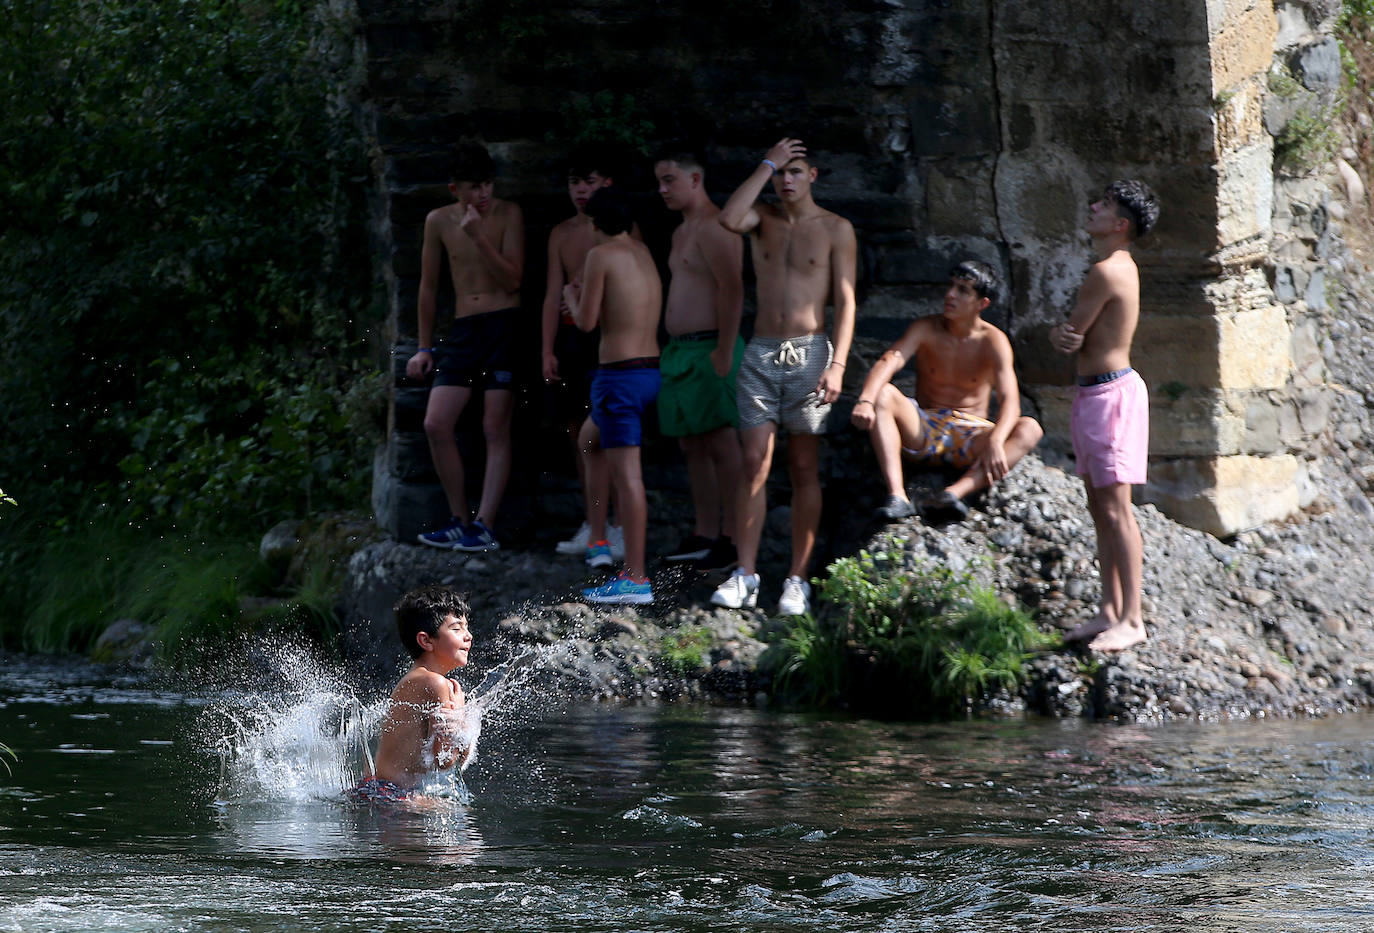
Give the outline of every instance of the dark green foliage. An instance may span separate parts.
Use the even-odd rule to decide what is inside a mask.
[[[818,617],[796,619],[780,641],[779,689],[799,701],[823,705],[844,705],[861,711],[894,716],[944,716],[970,708],[996,689],[1016,687],[1029,653],[1052,642],[1023,611],[1006,604],[996,593],[942,567],[906,565],[900,546],[893,541],[887,549],[834,561],[819,588],[823,609]]]
[[[300,580],[283,581],[258,557],[256,540],[245,538],[223,540],[183,534],[154,535],[125,517],[106,510],[79,527],[50,533],[44,545],[30,548],[16,567],[12,553],[2,555],[10,563],[0,564],[0,600],[6,607],[7,642],[23,650],[41,652],[87,651],[108,624],[120,619],[136,619],[152,629],[160,658],[176,664],[213,662],[225,645],[245,635],[278,634],[306,637],[324,646],[337,646],[339,628],[333,605],[337,587],[326,561],[305,566]]]
[[[371,292],[361,210],[361,156],[347,109],[335,102],[344,77],[330,58],[335,27],[316,16],[315,6],[284,0],[143,0],[136,4],[80,0],[0,0],[0,215],[0,395],[6,408],[0,438],[0,480],[30,510],[66,515],[89,494],[104,502],[125,502],[191,529],[206,522],[250,529],[268,515],[357,497],[367,461],[342,396],[355,384]]]

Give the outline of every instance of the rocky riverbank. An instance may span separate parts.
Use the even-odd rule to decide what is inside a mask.
[[[1148,505],[1137,509],[1146,549],[1144,588],[1149,641],[1115,657],[1054,650],[1032,660],[1027,681],[1019,693],[995,698],[994,707],[1053,715],[1144,719],[1319,714],[1367,706],[1374,702],[1374,629],[1368,609],[1374,561],[1366,498],[1349,473],[1327,477],[1312,506],[1292,520],[1255,529],[1226,542],[1175,524]],[[378,681],[393,675],[400,651],[390,627],[389,605],[407,588],[426,582],[448,582],[471,594],[481,653],[494,660],[537,648],[542,669],[563,689],[605,699],[708,699],[732,702],[765,702],[771,684],[766,648],[785,623],[763,610],[733,612],[709,606],[709,594],[722,575],[700,576],[662,568],[655,579],[660,604],[643,611],[593,609],[571,598],[589,579],[579,560],[554,556],[551,542],[528,551],[465,555],[376,540],[351,555],[342,603],[349,652]],[[871,530],[874,547],[892,535],[908,563],[931,562],[964,571],[1028,607],[1045,630],[1064,631],[1090,615],[1098,595],[1093,532],[1078,479],[1031,456],[962,523],[933,528],[915,520]],[[774,526],[785,523],[785,509],[769,515]],[[777,595],[765,590],[768,610]]]

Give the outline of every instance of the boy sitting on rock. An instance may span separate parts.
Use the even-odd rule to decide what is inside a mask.
[[[850,419],[856,427],[868,431],[889,493],[878,515],[892,522],[914,515],[916,510],[906,494],[901,459],[903,453],[929,465],[954,467],[966,471],[927,506],[927,517],[957,519],[968,515],[964,497],[1003,478],[1044,435],[1038,423],[1020,413],[1018,385],[1010,342],[1004,332],[981,318],[981,313],[996,302],[1001,288],[994,271],[985,263],[968,259],[952,269],[941,314],[916,319],[876,363],[866,378]],[[889,380],[913,357],[917,375],[914,399],[904,396]],[[989,419],[991,394],[996,391],[999,412],[995,421]]]

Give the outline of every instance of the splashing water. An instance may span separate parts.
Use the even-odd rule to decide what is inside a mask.
[[[345,789],[356,786],[373,768],[372,750],[389,705],[387,695],[365,700],[339,672],[327,669],[300,647],[274,645],[258,652],[271,663],[270,678],[277,682],[274,688],[241,692],[208,708],[201,727],[205,743],[220,759],[220,776],[216,799],[219,804],[337,800]],[[530,650],[493,668],[467,696],[467,705],[454,744],[471,750],[458,769],[433,771],[418,788],[423,795],[467,801],[471,796],[460,775],[474,760],[484,718],[502,706],[518,707],[530,693],[525,687],[542,665],[546,652]]]

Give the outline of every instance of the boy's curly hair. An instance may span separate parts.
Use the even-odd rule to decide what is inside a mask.
[[[446,616],[451,614],[460,619],[470,615],[470,606],[463,596],[449,587],[437,584],[432,584],[412,590],[401,597],[394,607],[399,638],[412,658],[417,660],[423,653],[416,637],[421,631],[435,637]]]

